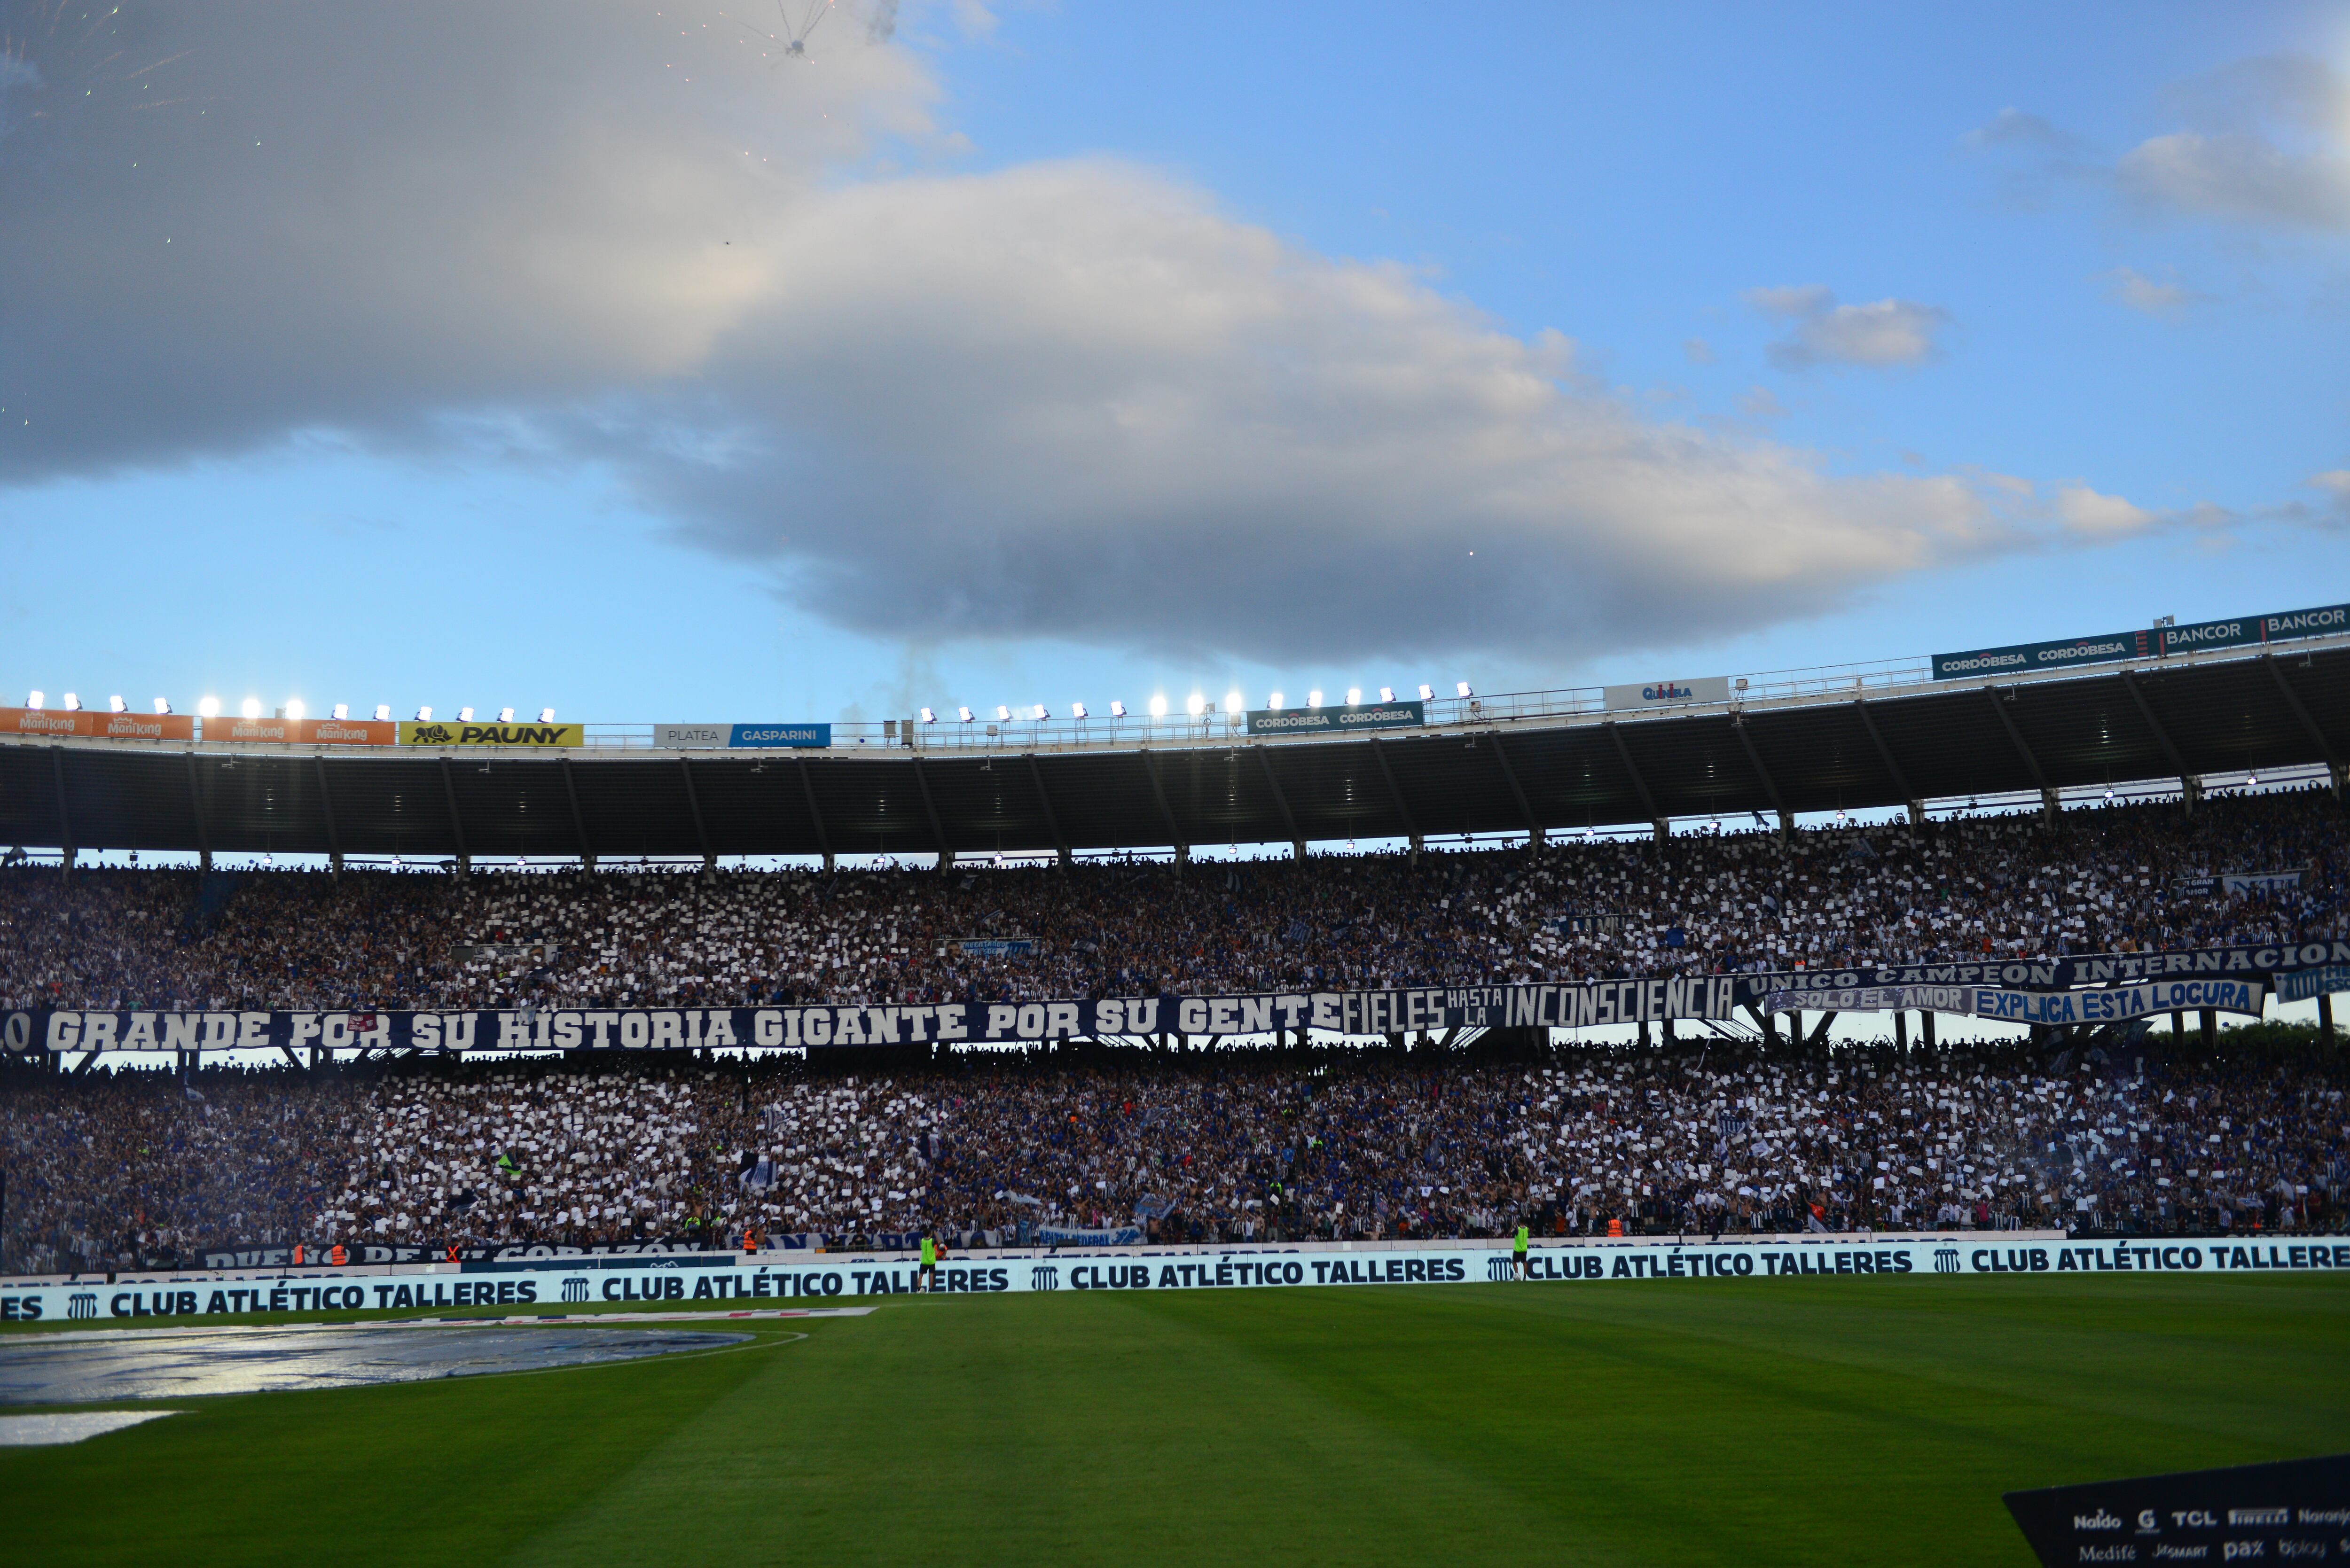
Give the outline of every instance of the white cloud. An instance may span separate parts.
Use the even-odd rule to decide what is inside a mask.
[[[2336,150],[2293,153],[2251,131],[2208,133],[2180,131],[2148,139],[2123,156],[2116,170],[2125,187],[2151,204],[2184,214],[2330,232],[2350,230],[2350,160]]]
[[[2146,212],[2265,228],[2334,234],[2350,232],[2350,82],[2327,63],[2306,56],[2272,56],[2242,60],[2177,85],[2165,94],[2166,108],[2182,122],[2181,128],[2147,138],[2121,156],[2111,171],[2118,187]]]
[[[2173,279],[2154,279],[2125,265],[2103,275],[2111,297],[2126,307],[2149,316],[2174,320],[2182,317],[2191,306],[2206,298]]]
[[[911,180],[840,189],[799,208],[776,260],[784,286],[662,409],[664,421],[692,420],[713,400],[746,435],[719,461],[680,461],[662,441],[639,445],[629,467],[712,548],[791,562],[799,601],[861,628],[902,627],[912,610],[933,636],[1055,634],[1097,642],[1193,643],[1266,658],[1378,648],[1514,647],[1564,651],[1701,623],[1758,624],[1904,571],[2012,543],[1974,487],[1953,479],[1832,478],[1807,453],[1651,421],[1578,373],[1565,339],[1512,337],[1398,267],[1332,261],[1223,215],[1204,194],[1128,165],[1097,161],[1030,166],[984,177]],[[1476,616],[1430,616],[1432,603],[1477,604]],[[597,446],[641,421],[638,405]]]
[[[2074,139],[2043,117],[2010,107],[2002,109],[1992,119],[1963,135],[1961,141],[1971,146],[2025,146],[2054,151],[2068,151],[2076,145]]]
[[[1743,296],[1759,312],[1791,322],[1791,335],[1769,346],[1767,353],[1773,364],[1790,370],[1823,365],[1888,369],[1922,364],[1939,352],[1936,336],[1951,319],[1942,308],[1893,298],[1860,305],[1835,305],[1832,292],[1823,285],[1751,289]]]
[[[2098,539],[2137,534],[2158,523],[2157,515],[2118,496],[2102,494],[2084,484],[2075,483],[2060,487],[2055,497],[2056,514],[2065,527],[2077,535]]]
[[[2326,496],[2328,520],[2336,524],[2350,524],[2350,470],[2331,470],[2313,475],[2305,483]]]
[[[2159,107],[2173,127],[2143,140],[2114,161],[2093,156],[2073,136],[2041,117],[2010,108],[1960,140],[1967,145],[2020,153],[2039,174],[2014,188],[2019,194],[2038,191],[2037,179],[2055,175],[2122,192],[2144,213],[2332,234],[2350,229],[2350,81],[2328,63],[2307,56],[2287,55],[2246,58],[2168,88]]]

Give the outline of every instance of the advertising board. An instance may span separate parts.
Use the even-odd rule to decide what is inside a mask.
[[[1729,677],[1717,676],[1654,680],[1643,683],[1607,685],[1603,688],[1604,706],[1610,711],[1668,708],[1697,703],[1728,702],[1731,690]]]
[[[191,741],[196,736],[192,716],[18,708],[0,708],[0,733],[29,737],[83,738],[160,741]]]
[[[1274,735],[1341,732],[1424,725],[1426,722],[1424,702],[1409,701],[1329,707],[1247,711],[1246,732],[1252,735]]]
[[[473,746],[575,748],[584,744],[584,725],[578,724],[473,722],[452,721],[404,721],[398,723],[398,743],[404,746]]]

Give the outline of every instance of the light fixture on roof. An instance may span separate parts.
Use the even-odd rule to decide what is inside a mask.
[[[509,705],[500,710],[498,722],[503,724],[510,724],[514,722],[515,710]]]
[[[1383,686],[1378,689],[1379,692],[1379,700],[1382,704],[1390,703],[1395,701],[1393,688]]]
[[[975,716],[972,710],[967,706],[959,706],[957,710],[959,722],[969,723],[973,722]]]
[[[1433,701],[1433,688],[1430,684],[1421,683],[1418,688],[1420,701]]]
[[[1236,689],[1228,691],[1224,700],[1225,711],[1229,713],[1239,713],[1244,710],[1245,699],[1243,694]]]
[[[1075,719],[1080,721],[1087,720],[1089,716],[1088,711],[1086,704],[1082,701],[1072,703],[1072,714]]]
[[[1207,704],[1201,693],[1193,692],[1187,700],[1186,707],[1189,714],[1195,718],[1200,716],[1207,710]]]
[[[215,696],[208,694],[200,700],[198,711],[199,715],[208,720],[218,716],[221,711],[220,700]]]
[[[430,705],[424,705],[418,708],[416,711],[416,722],[426,722],[432,720],[433,711]]]
[[[124,698],[118,693],[109,698],[109,712],[122,714],[128,711],[128,706]]]
[[[1168,701],[1163,694],[1155,694],[1149,701],[1149,710],[1150,716],[1154,718],[1163,718],[1168,711]]]
[[[378,704],[374,710],[374,720],[379,722],[387,722],[391,721],[391,710],[389,704]]]
[[[71,691],[64,693],[63,707],[66,711],[76,712],[81,711],[81,703],[77,694]]]
[[[330,717],[337,722],[348,722],[349,715],[349,704],[338,702],[333,705],[330,711]]]
[[[1347,694],[1347,705],[1350,707],[1360,706],[1361,692],[1359,688],[1349,688]]]
[[[1033,717],[1035,722],[1045,722],[1051,718],[1050,712],[1045,704],[1035,704],[1033,710]]]
[[[1308,691],[1307,701],[1308,710],[1319,710],[1323,704],[1323,692],[1318,689],[1313,689]]]
[[[542,708],[539,711],[537,722],[544,725],[552,724],[556,722],[554,708],[549,706]]]
[[[299,699],[289,699],[284,709],[285,717],[299,722],[306,715],[307,710],[305,705]]]
[[[470,706],[463,706],[458,711],[457,719],[459,722],[471,724],[473,721],[475,711]]]
[[[29,691],[26,706],[31,710],[37,711],[44,708],[46,700],[44,692],[38,689]]]
[[[249,696],[241,704],[241,711],[244,718],[249,721],[260,719],[262,711],[262,704],[258,697]]]
[[[998,722],[1010,722],[1011,716],[1009,706],[999,704],[996,709]]]
[[[1471,684],[1464,680],[1456,683],[1458,698],[1466,699],[1472,697],[1474,693]]]
[[[159,716],[168,716],[172,712],[172,705],[169,700],[161,696],[153,700],[153,705],[154,712]]]
[[[923,707],[919,710],[919,716],[921,722],[925,724],[936,723],[936,717],[934,712],[930,707]]]
[[[1128,716],[1128,711],[1122,700],[1113,700],[1110,711],[1114,720],[1121,720]]]
[[[1284,707],[1284,693],[1279,691],[1274,691],[1269,694],[1268,704],[1269,709],[1275,711],[1281,711]]]

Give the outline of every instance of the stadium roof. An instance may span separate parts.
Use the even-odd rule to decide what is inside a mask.
[[[1819,692],[1696,709],[1672,717],[1578,715],[1482,719],[1337,740],[1229,740],[1025,752],[910,749],[757,753],[632,749],[398,751],[102,741],[0,742],[0,838],[20,845],[200,852],[442,857],[684,857],[1068,851],[1575,829],[1712,813],[1803,813],[2324,763],[2337,771],[2350,749],[2350,638],[2301,642],[2277,653],[2221,653],[1983,683],[1919,682],[1860,694]]]

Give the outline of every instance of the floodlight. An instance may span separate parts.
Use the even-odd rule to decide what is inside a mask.
[[[123,713],[128,711],[127,703],[124,698],[118,693],[109,698],[109,711],[114,713]]]
[[[1111,706],[1111,716],[1115,719],[1122,719],[1128,715],[1125,705],[1121,700],[1113,700]]]
[[[2247,786],[2257,786],[2259,783],[2256,773],[2248,773]],[[69,693],[68,698],[69,704],[71,701]]]
[[[1269,693],[1268,705],[1271,710],[1277,711],[1284,708],[1284,693],[1277,690]]]
[[[159,716],[169,716],[172,711],[172,705],[168,699],[158,697],[153,701],[154,711]]]
[[[1431,686],[1426,683],[1421,683],[1418,689],[1419,696],[1419,700],[1425,702],[1433,700],[1433,690]]]
[[[1033,714],[1034,721],[1042,722],[1051,719],[1051,714],[1045,704],[1034,704]]]
[[[966,723],[973,722],[974,718],[973,711],[969,706],[959,706],[957,710],[959,722]]]
[[[198,711],[201,716],[208,720],[218,716],[221,711],[220,700],[216,696],[207,695],[200,700]]]
[[[37,689],[29,692],[26,703],[26,708],[36,711],[41,710],[45,704],[45,693]]]
[[[284,712],[286,718],[293,721],[299,722],[306,716],[307,711],[305,704],[298,699],[289,699],[285,706]]]
[[[416,713],[416,722],[424,722],[432,721],[433,710],[428,705],[419,707]]]
[[[460,707],[457,716],[458,722],[462,723],[473,723],[474,717],[474,710],[469,706]]]
[[[330,711],[330,717],[337,722],[348,722],[349,715],[349,706],[346,703],[338,703],[333,705]]]
[[[1393,689],[1383,685],[1379,690],[1379,700],[1381,703],[1390,703],[1395,701]]]
[[[930,707],[923,707],[919,710],[920,721],[925,724],[931,724],[936,722],[936,715]]]
[[[2111,803],[2115,798],[2115,792],[2109,784],[2105,792],[2104,798],[2106,803]]]
[[[1224,701],[1225,711],[1229,713],[1236,713],[1242,711],[1244,707],[1244,695],[1236,689],[1228,692]]]
[[[1323,692],[1318,689],[1314,689],[1309,691],[1307,701],[1307,707],[1311,710],[1319,710],[1323,704]]]
[[[373,716],[376,722],[387,722],[391,721],[391,710],[389,704],[379,704],[374,708]]]
[[[1080,721],[1087,720],[1089,716],[1088,711],[1086,704],[1082,701],[1076,701],[1072,704],[1072,714],[1075,719]]]
[[[66,711],[76,712],[80,711],[82,706],[77,694],[71,691],[64,693],[63,707]]]
[[[553,724],[556,721],[555,716],[555,711],[551,706],[542,708],[539,711],[537,722],[544,725]]]
[[[996,709],[999,722],[1010,722],[1012,716],[1010,709],[1005,705],[999,704]]]
[[[1186,704],[1188,712],[1194,717],[1200,716],[1205,710],[1206,704],[1202,696],[1195,692],[1189,697]]]
[[[1353,707],[1360,705],[1361,694],[1359,688],[1349,688],[1347,696],[1347,706]]]
[[[241,704],[241,712],[246,720],[259,720],[262,712],[262,703],[257,697],[248,696]]]
[[[1163,718],[1168,711],[1168,702],[1163,694],[1153,695],[1149,705],[1149,714],[1154,718]]]
[[[514,722],[515,710],[510,706],[501,708],[498,722],[503,724],[510,724]]]
[[[1456,682],[1458,698],[1466,699],[1473,696],[1473,691],[1470,683],[1466,681]]]

